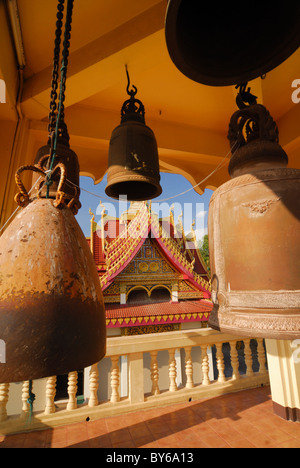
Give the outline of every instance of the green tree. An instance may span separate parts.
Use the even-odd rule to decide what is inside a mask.
[[[198,246],[199,249],[201,253],[203,259],[207,267],[209,274],[210,272],[210,267],[209,252],[209,248],[208,235],[206,234],[203,238],[203,239],[199,241]]]

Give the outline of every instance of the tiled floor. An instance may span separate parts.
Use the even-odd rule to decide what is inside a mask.
[[[273,413],[269,386],[204,400],[193,401],[162,408],[136,412],[128,415],[112,417],[94,421],[86,421],[68,426],[6,437],[0,437],[0,448],[22,447],[27,448],[185,448],[300,448],[300,423],[295,423],[282,420]]]

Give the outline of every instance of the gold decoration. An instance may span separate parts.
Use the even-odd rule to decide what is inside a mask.
[[[140,262],[142,263],[139,263],[139,271],[143,272],[144,273],[148,271],[149,267],[148,263],[144,262]]]
[[[159,325],[150,325],[138,327],[127,327],[122,329],[121,331],[121,335],[124,336],[140,335],[145,334],[156,333],[160,333],[172,331],[179,331],[181,328],[181,324],[165,324]]]
[[[157,272],[159,269],[159,263],[157,262],[151,262],[150,265],[150,271],[153,272]]]
[[[151,258],[152,256],[152,251],[151,247],[147,247],[147,249],[146,247],[144,251],[145,257],[146,258]]]

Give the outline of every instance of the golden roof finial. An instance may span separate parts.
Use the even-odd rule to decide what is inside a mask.
[[[89,213],[92,217],[90,221],[91,225],[90,230],[90,249],[93,254],[94,248],[94,238],[93,240],[94,226],[95,215],[92,211],[90,207],[89,209]]]
[[[101,214],[102,217],[105,215],[106,209],[105,205],[103,205],[101,200],[100,199],[99,205],[102,209]]]
[[[95,215],[92,211],[90,207],[89,209],[89,213],[92,217],[91,222],[93,222],[95,218]]]
[[[191,225],[191,230],[192,236],[191,240],[195,242],[196,242],[196,236],[194,228],[195,224],[195,220],[194,219]]]

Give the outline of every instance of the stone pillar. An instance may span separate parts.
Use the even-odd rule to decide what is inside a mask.
[[[172,294],[171,298],[173,302],[178,302],[178,282],[176,281],[177,282],[172,282]]]
[[[300,422],[300,340],[288,341],[290,340],[274,340],[266,339],[266,344],[268,365],[270,382],[273,404],[274,413],[283,418],[288,420]]]
[[[127,397],[128,395],[128,361],[127,356],[121,356],[120,359],[120,397]]]
[[[126,286],[125,284],[121,284],[120,287],[120,303],[121,305],[125,305],[126,303]]]
[[[139,403],[144,401],[144,377],[143,356],[143,352],[137,353],[131,353],[128,359],[129,369],[129,399],[131,403]]]

